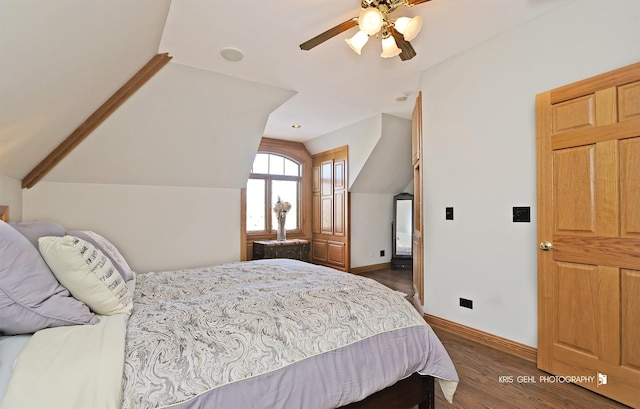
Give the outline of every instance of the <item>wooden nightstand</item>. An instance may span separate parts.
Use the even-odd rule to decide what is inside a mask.
[[[253,259],[287,258],[310,262],[310,245],[308,240],[301,240],[295,239],[291,240],[278,241],[274,240],[268,241],[259,241],[253,242]]]

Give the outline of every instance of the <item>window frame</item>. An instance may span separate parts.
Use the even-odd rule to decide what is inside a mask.
[[[269,234],[276,233],[276,229],[273,228],[273,210],[272,206],[273,202],[272,189],[272,181],[293,181],[297,182],[297,198],[296,229],[287,229],[287,234],[299,233],[302,232],[301,226],[302,224],[302,208],[301,203],[302,199],[301,195],[303,174],[303,164],[294,158],[278,152],[262,151],[258,151],[257,154],[265,154],[277,156],[290,160],[297,164],[299,168],[298,176],[283,175],[266,173],[250,173],[248,179],[257,179],[264,180],[265,196],[265,230],[247,230],[247,234]]]

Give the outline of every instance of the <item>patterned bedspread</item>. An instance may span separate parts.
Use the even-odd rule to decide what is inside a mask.
[[[273,372],[299,362],[370,338],[380,333],[426,325],[419,313],[393,291],[371,280],[326,268],[292,260],[261,260],[180,271],[138,274],[134,298],[134,308],[127,325],[122,409],[167,407],[184,403],[223,386]]]

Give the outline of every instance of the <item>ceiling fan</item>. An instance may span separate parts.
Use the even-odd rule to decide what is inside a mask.
[[[422,18],[418,16],[411,18],[405,17],[393,18],[389,15],[401,6],[410,7],[432,0],[361,0],[361,12],[359,17],[354,17],[316,36],[300,45],[301,50],[309,50],[341,33],[354,27],[359,26],[360,31],[350,38],[345,40],[348,44],[357,54],[361,54],[361,50],[371,36],[382,37],[382,50],[381,57],[386,58],[398,56],[403,62],[412,58],[417,54],[409,41],[416,37],[422,26]]]

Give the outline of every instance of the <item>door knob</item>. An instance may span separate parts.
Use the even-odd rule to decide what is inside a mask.
[[[548,251],[552,249],[556,249],[552,244],[551,242],[547,241],[542,241],[539,246],[541,250],[546,251]]]

